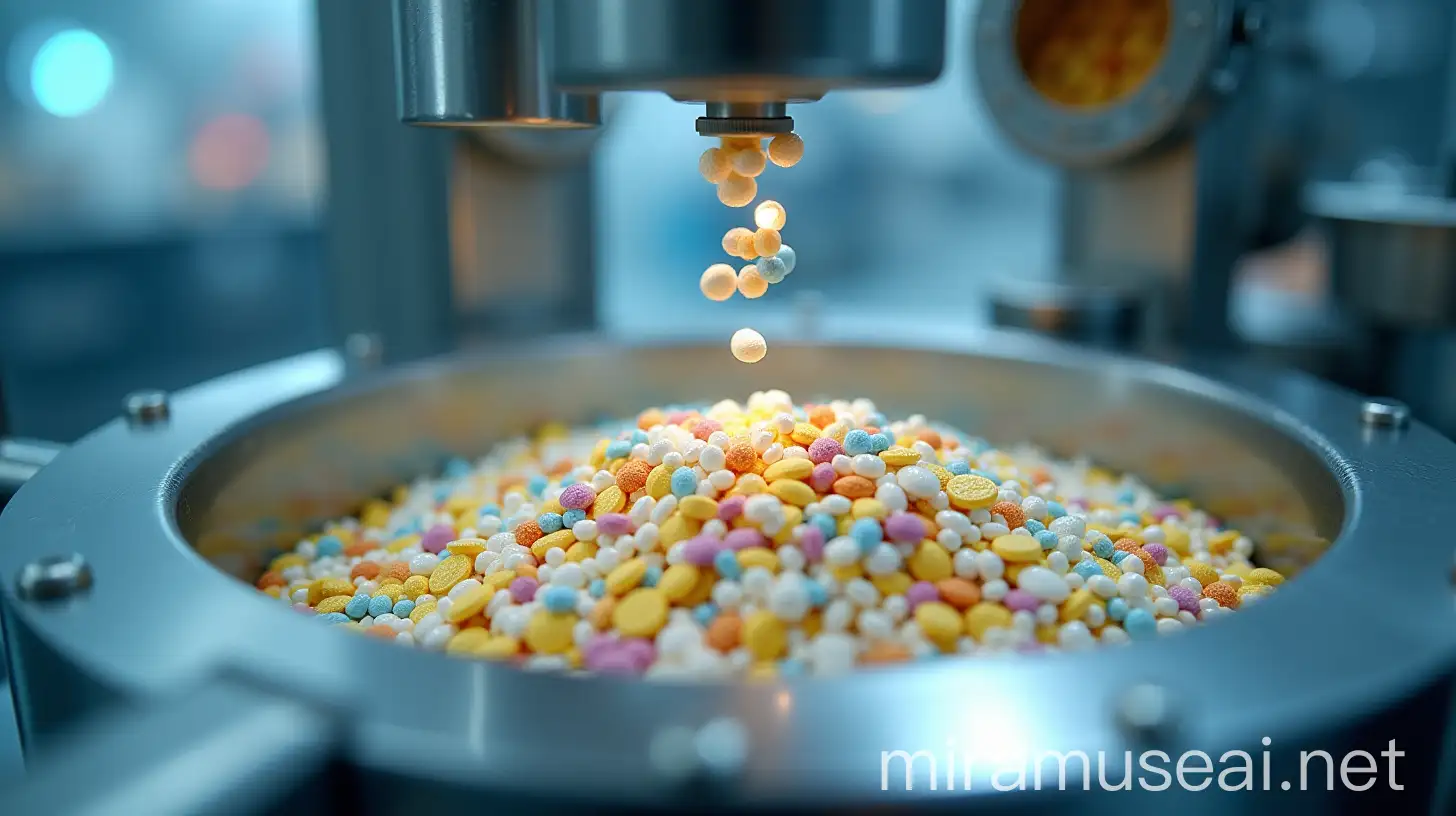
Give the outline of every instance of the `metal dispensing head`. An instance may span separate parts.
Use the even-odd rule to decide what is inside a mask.
[[[832,89],[910,86],[933,82],[943,71],[947,12],[944,0],[413,0],[397,0],[401,115],[407,123],[457,126],[487,123],[530,125],[595,125],[596,111],[581,107],[604,91],[659,90],[681,101],[706,105],[696,130],[707,136],[772,135],[793,131],[788,104],[816,100]]]
[[[600,100],[596,95],[564,93],[557,89],[552,74],[556,4],[551,0],[394,0],[396,72],[401,120],[408,124],[451,127],[504,126],[535,128],[592,128],[601,123]]]

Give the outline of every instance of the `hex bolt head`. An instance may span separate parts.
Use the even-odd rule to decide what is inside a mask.
[[[27,601],[39,602],[59,600],[72,597],[88,590],[93,585],[93,576],[90,566],[81,555],[73,553],[65,556],[48,556],[24,565],[17,579],[17,591],[20,598]]]
[[[1410,409],[1403,403],[1394,399],[1384,398],[1373,398],[1363,402],[1360,411],[1361,424],[1368,428],[1388,428],[1397,429],[1405,427],[1409,423],[1410,415]]]
[[[170,416],[169,396],[166,392],[155,390],[144,390],[131,393],[124,400],[124,414],[131,424],[141,426],[153,425],[167,420]]]

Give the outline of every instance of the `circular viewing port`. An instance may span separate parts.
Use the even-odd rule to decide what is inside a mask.
[[[1094,3],[1083,0],[1022,0],[1016,19],[1016,44],[1018,60],[1031,85],[1046,98],[1065,106],[1084,109],[1106,107],[1134,94],[1153,73],[1164,53],[1169,32],[1170,0],[1104,0]]]

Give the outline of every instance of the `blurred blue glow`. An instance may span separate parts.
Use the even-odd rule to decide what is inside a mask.
[[[30,74],[32,92],[40,106],[52,115],[68,118],[85,114],[100,103],[110,88],[113,77],[113,57],[106,43],[93,32],[82,29],[69,29],[55,34],[46,40],[38,50],[32,62]]]

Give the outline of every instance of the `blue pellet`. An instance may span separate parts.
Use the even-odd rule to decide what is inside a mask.
[[[400,618],[408,618],[413,611],[416,605],[414,601],[407,598],[402,598],[395,603],[391,610],[393,614]]]
[[[593,598],[599,599],[605,595],[606,589],[605,580],[600,578],[592,580],[588,586],[588,593]]]
[[[1147,610],[1140,609],[1130,609],[1127,613],[1123,626],[1130,638],[1141,640],[1150,638],[1156,635],[1157,628],[1155,619]]]
[[[1103,574],[1101,567],[1094,561],[1084,558],[1075,565],[1073,569],[1077,574],[1082,575],[1084,579],[1089,579],[1097,575]]]
[[[347,623],[350,619],[347,615],[341,612],[331,612],[318,617],[324,621],[332,624]]]
[[[619,458],[623,458],[629,455],[632,447],[632,442],[628,440],[614,440],[608,444],[605,450],[605,456],[608,461]]]
[[[741,576],[742,570],[735,554],[732,550],[724,549],[717,552],[714,556],[713,564],[719,575],[728,580],[734,580]]]
[[[654,566],[646,568],[642,581],[642,585],[648,587],[655,587],[658,582],[661,578],[663,570],[659,567]]]
[[[371,600],[370,596],[363,593],[358,593],[347,604],[343,613],[353,620],[361,620],[369,611]]]
[[[342,553],[343,549],[343,543],[338,537],[331,535],[326,535],[317,540],[316,547],[316,551],[319,557],[332,556],[336,556]]]
[[[869,433],[861,429],[855,429],[849,431],[844,438],[842,445],[846,455],[852,456],[870,453],[872,449],[872,441]]]
[[[548,481],[546,477],[538,474],[530,478],[527,483],[527,490],[533,496],[540,497],[548,485]]]
[[[825,606],[829,600],[828,591],[817,581],[811,580],[806,582],[806,586],[812,607],[817,608]]]
[[[1054,519],[1066,516],[1067,512],[1063,505],[1055,501],[1049,501],[1047,507],[1048,517]]]
[[[564,523],[562,515],[553,512],[549,512],[538,515],[537,522],[543,534],[548,534],[557,532],[563,529]]]
[[[947,465],[947,469],[954,475],[968,475],[972,472],[968,463],[963,461],[953,461]]]
[[[543,605],[548,611],[556,613],[565,613],[575,610],[577,601],[577,594],[575,589],[562,585],[551,585],[538,595]]]
[[[674,471],[671,477],[670,484],[672,494],[680,499],[694,494],[697,490],[698,480],[695,472],[689,467],[683,466]]]
[[[1125,600],[1120,597],[1116,597],[1108,601],[1107,608],[1107,612],[1108,618],[1114,621],[1121,621],[1128,615],[1128,608]]]
[[[586,519],[587,515],[586,511],[581,509],[568,509],[562,515],[563,528],[571,528],[578,522]]]
[[[1055,549],[1058,543],[1058,536],[1048,530],[1044,529],[1036,532],[1034,536],[1041,545],[1043,550],[1047,551]]]
[[[693,617],[700,625],[705,626],[709,625],[715,618],[717,614],[717,609],[715,605],[711,603],[704,603],[694,608],[693,613]]]
[[[392,611],[393,603],[391,599],[385,595],[380,595],[371,598],[368,607],[368,614],[376,618]]]
[[[1036,534],[1045,530],[1046,528],[1042,522],[1034,519],[1027,519],[1024,523],[1024,527],[1031,533]]]
[[[883,541],[883,529],[879,521],[871,518],[864,518],[853,522],[849,530],[849,536],[854,539],[859,546],[862,553],[867,554],[877,545]]]

